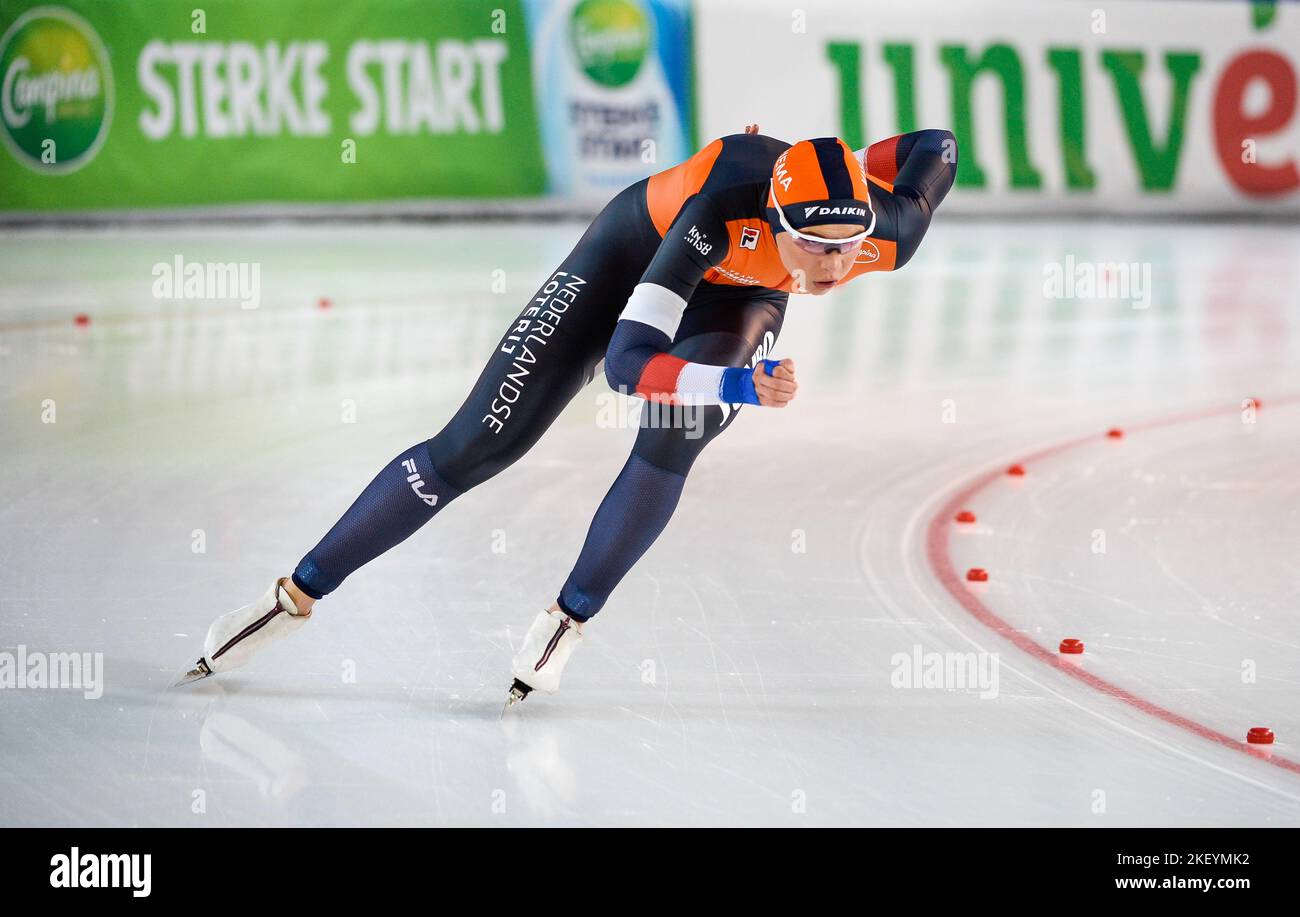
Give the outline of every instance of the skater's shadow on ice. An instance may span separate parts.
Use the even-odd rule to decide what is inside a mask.
[[[306,707],[296,710],[277,705],[275,716],[251,700],[265,698],[299,698],[319,701],[319,692],[240,691],[237,683],[208,680],[173,692],[174,705],[184,720],[197,725],[197,741],[202,759],[246,779],[256,790],[258,798],[283,813],[300,793],[327,786],[364,786],[371,813],[382,821],[403,820],[402,814],[428,808],[421,789],[385,776],[307,734],[322,728],[316,716],[305,722]],[[351,735],[358,722],[370,722],[369,715],[347,717],[346,734]],[[266,811],[256,803],[251,810],[256,815]]]
[[[216,685],[230,698],[243,697],[251,699],[298,700],[325,703],[364,703],[413,705],[431,708],[437,693],[431,688],[412,688],[397,684],[365,686],[355,684],[341,685],[336,683],[307,681],[292,685],[268,683],[253,676],[221,676],[219,680],[209,678],[198,683],[196,687]],[[180,687],[176,691],[185,691],[187,687]]]

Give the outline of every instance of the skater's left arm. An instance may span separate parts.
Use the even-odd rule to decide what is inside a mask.
[[[914,254],[927,230],[934,212],[953,186],[957,167],[957,146],[955,136],[948,130],[928,129],[900,135],[874,144],[857,152],[868,174],[891,187],[883,197],[893,214],[897,237],[897,251],[894,269],[902,267]]]

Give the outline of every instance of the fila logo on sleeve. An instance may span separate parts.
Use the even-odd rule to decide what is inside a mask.
[[[745,226],[741,228],[740,247],[751,250],[756,250],[760,236],[760,232],[758,228]]]

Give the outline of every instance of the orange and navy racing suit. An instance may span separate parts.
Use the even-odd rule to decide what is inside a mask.
[[[611,387],[681,408],[671,421],[644,409],[632,454],[595,514],[579,559],[558,595],[562,610],[583,621],[600,609],[614,587],[662,531],[677,504],[686,476],[702,449],[734,421],[740,406],[735,382],[772,353],[794,282],[778,254],[768,191],[774,162],[791,145],[767,136],[740,133],[715,140],[685,162],[628,187],[611,200],[507,329],[462,406],[438,434],[393,458],[294,572],[294,582],[317,599],[334,589],[356,568],[405,539],[449,502],[509,466],[535,443],[579,390],[592,380],[602,360]],[[947,130],[923,130],[884,140],[860,152],[876,222],[842,284],[866,273],[900,269],[914,255],[956,173],[955,140]]]

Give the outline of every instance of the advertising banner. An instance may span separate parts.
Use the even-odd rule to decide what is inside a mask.
[[[0,0],[0,214],[67,214],[262,204],[300,209],[320,204],[422,205],[434,211],[452,200],[493,213],[545,204],[590,211],[630,182],[678,162],[706,142],[755,122],[783,140],[837,133],[856,146],[922,126],[947,126],[960,140],[959,174],[950,210],[975,214],[1300,215],[1300,4],[1189,0],[1127,0],[1099,7],[1088,0],[943,0],[898,4],[875,0],[803,0],[796,6],[771,0],[371,0],[341,5],[320,0],[214,0],[199,7],[174,0],[67,1]]]
[[[856,147],[919,127],[948,127],[958,136],[960,155],[957,188],[944,207],[967,213],[1300,214],[1300,111],[1296,99],[1300,64],[1300,4],[1186,0],[1128,0],[1100,5],[1088,0],[930,0],[926,2],[803,0],[796,5],[770,0],[701,0],[696,9],[701,140],[737,131],[750,121],[783,140],[837,133]]]
[[[630,183],[686,159],[694,152],[690,22],[688,0],[528,0],[527,9],[542,138],[551,192],[601,204]]]
[[[381,201],[402,198],[506,198],[541,195],[546,183],[533,95],[527,29],[520,0],[483,2],[395,0],[368,2],[211,0],[198,5],[167,0],[37,4],[0,1],[0,211],[88,210],[261,202]]]

